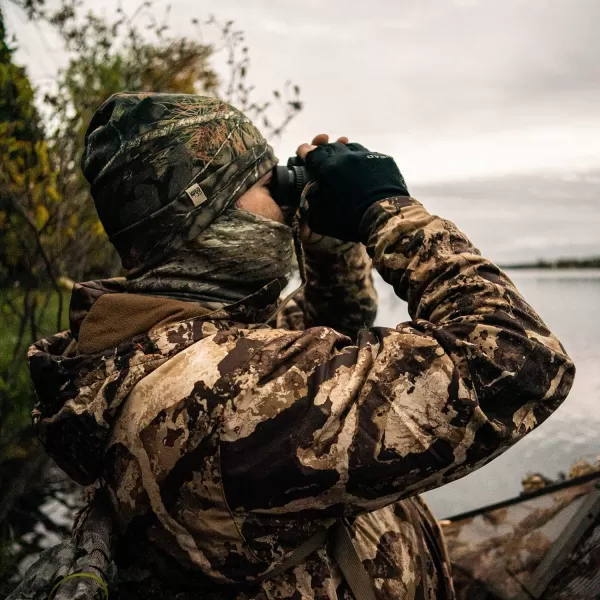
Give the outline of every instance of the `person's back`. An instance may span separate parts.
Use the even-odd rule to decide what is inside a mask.
[[[269,193],[268,176],[276,162],[269,147],[243,115],[218,101],[196,97],[122,94],[107,100],[90,125],[83,165],[102,220],[127,269],[128,279],[77,285],[71,304],[71,331],[35,345],[29,360],[39,398],[34,420],[48,451],[75,480],[107,490],[117,530],[114,554],[119,574],[119,598],[320,599],[360,598],[340,565],[339,542],[323,532],[347,532],[375,599],[454,598],[448,562],[440,530],[418,494],[465,475],[495,457],[548,417],[568,394],[575,370],[562,347],[504,273],[483,257],[453,223],[431,215],[410,194],[392,159],[344,141],[298,148],[314,181],[306,191],[309,230],[302,233],[307,279],[305,288],[268,326],[291,268],[292,229],[281,218]],[[367,251],[380,274],[408,304],[412,320],[392,328],[373,327],[376,303]]]

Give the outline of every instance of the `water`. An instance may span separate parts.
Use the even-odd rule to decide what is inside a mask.
[[[545,423],[487,466],[457,481],[427,493],[426,498],[437,517],[441,518],[518,495],[522,477],[529,472],[540,472],[553,478],[560,471],[567,471],[570,465],[580,457],[593,458],[600,454],[600,319],[600,270],[545,271],[532,269],[508,271],[510,276],[526,299],[542,317],[550,328],[559,338],[576,364],[577,373],[574,385],[568,399]],[[377,286],[380,297],[380,307],[376,325],[393,326],[409,318],[405,304],[395,296],[391,288],[378,277]]]

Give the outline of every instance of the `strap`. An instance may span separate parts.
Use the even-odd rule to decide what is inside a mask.
[[[354,547],[348,528],[347,519],[341,519],[328,529],[322,530],[301,544],[282,564],[253,580],[252,585],[264,582],[277,576],[301,563],[306,558],[316,550],[324,545],[329,538],[333,556],[340,568],[344,577],[354,596],[355,600],[376,600],[372,580],[361,561]],[[230,587],[244,589],[234,584]]]
[[[259,577],[253,580],[252,584],[261,583],[277,576],[291,568],[301,563],[306,558],[316,550],[324,545],[328,538],[329,530],[325,528],[304,542],[281,564],[275,568],[264,573]]]
[[[333,555],[343,574],[345,579],[351,590],[354,596],[355,600],[376,600],[372,579],[365,568],[354,546],[349,532],[346,519],[342,519],[333,526],[331,533],[331,540]]]

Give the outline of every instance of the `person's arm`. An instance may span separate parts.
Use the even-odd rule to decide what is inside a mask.
[[[362,244],[347,242],[328,237],[314,236],[315,241],[303,244],[307,277],[306,288],[294,297],[293,302],[284,308],[278,319],[278,328],[293,330],[300,330],[316,326],[329,326],[355,340],[360,328],[371,327],[374,323],[377,312],[377,295],[373,282],[371,260]]]
[[[412,320],[393,329],[376,327],[361,333],[356,345],[334,330],[320,326],[293,337],[283,332],[257,350],[243,372],[252,374],[252,401],[246,395],[225,412],[220,450],[224,489],[231,509],[270,515],[296,514],[336,516],[374,509],[465,476],[501,453],[545,420],[568,395],[576,369],[562,346],[501,270],[483,257],[453,223],[428,213],[420,203],[406,194],[373,202],[361,214],[357,231],[340,220],[331,222],[364,241],[378,271],[408,305]],[[244,344],[258,343],[261,333],[250,334]],[[400,183],[380,187],[384,190],[401,189]]]
[[[377,296],[372,277],[372,264],[363,244],[343,241],[332,237],[315,234],[303,222],[300,236],[304,250],[307,280],[305,289],[298,293],[280,313],[277,324],[278,328],[293,330],[301,330],[320,325],[334,328],[355,340],[359,329],[373,326],[377,313]],[[311,145],[306,147],[306,152],[329,142],[328,134],[319,134],[313,138]],[[337,143],[348,144],[348,138],[344,136],[338,138]]]

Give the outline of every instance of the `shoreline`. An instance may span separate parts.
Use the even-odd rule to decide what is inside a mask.
[[[500,265],[498,266],[502,269],[509,269],[513,270],[524,269],[564,270],[591,269],[600,269],[600,257],[593,257],[586,259],[560,259],[553,261],[540,260],[533,263],[523,263]]]

